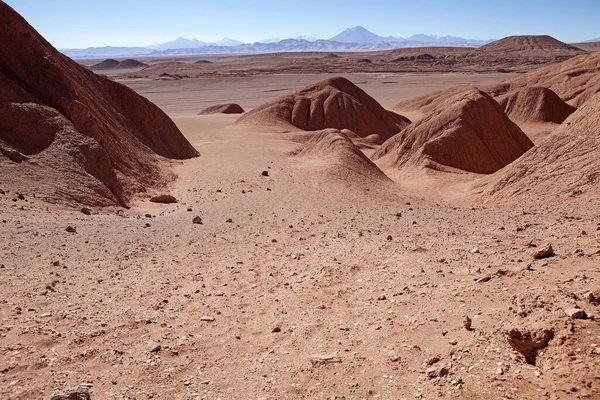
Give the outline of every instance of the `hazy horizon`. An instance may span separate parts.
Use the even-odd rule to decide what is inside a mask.
[[[71,0],[57,0],[40,4],[38,0],[9,0],[5,2],[18,12],[57,48],[80,48],[110,46],[143,46],[170,41],[180,37],[193,38],[207,42],[215,42],[227,37],[247,43],[273,38],[285,39],[300,36],[312,36],[318,39],[328,39],[348,28],[360,25],[381,36],[409,37],[414,34],[448,35],[481,40],[517,35],[534,35],[547,34],[565,42],[579,42],[599,37],[600,2],[587,0],[561,1],[532,0],[525,2],[513,0],[493,3],[471,0],[465,0],[455,3],[439,0],[424,0],[417,2],[397,1],[390,5],[388,1],[374,0],[367,3],[355,0],[326,2],[313,0],[293,3],[263,0],[253,2],[235,1],[211,1],[173,0],[169,2],[154,0],[121,2],[113,0],[98,2],[83,2]]]

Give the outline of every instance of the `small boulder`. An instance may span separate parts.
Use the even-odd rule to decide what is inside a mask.
[[[466,314],[463,321],[463,325],[466,330],[471,330],[472,328],[472,319],[467,315]]]
[[[150,353],[154,353],[159,352],[162,348],[161,344],[156,342],[153,342],[149,344],[148,350]]]
[[[532,255],[534,259],[541,259],[551,257],[555,255],[554,251],[551,244],[546,244],[548,245],[544,246],[538,250],[535,251]]]
[[[201,217],[197,216],[193,218],[193,224],[203,224],[202,219]]]
[[[58,392],[46,398],[46,400],[90,400],[91,398],[89,391],[89,387],[80,385],[80,386],[69,387],[60,392]]]
[[[66,232],[72,233],[76,233],[76,228],[72,226],[68,225],[70,226],[67,226],[65,230],[66,230]]]
[[[266,177],[270,176],[269,175],[269,172],[265,170],[266,171],[262,171],[261,176]]]
[[[91,210],[89,208],[85,207],[84,207],[79,211],[85,215],[91,215]]]
[[[528,363],[535,365],[538,350],[547,346],[549,342],[554,336],[554,330],[548,327],[538,326],[532,325],[534,326],[514,326],[507,330],[507,340],[513,349],[525,356]]]
[[[600,289],[595,291],[587,293],[587,299],[589,302],[590,303],[594,305],[600,305]]]
[[[428,378],[436,378],[443,377],[449,374],[450,370],[447,366],[440,366],[442,367],[436,366],[432,366],[426,370],[426,374]]]
[[[574,319],[587,319],[587,314],[584,310],[577,308],[573,308],[571,309],[566,309],[565,312],[569,318]]]
[[[167,195],[163,194],[164,195],[155,196],[150,199],[150,202],[163,204],[167,204],[176,203],[177,199],[171,195]]]

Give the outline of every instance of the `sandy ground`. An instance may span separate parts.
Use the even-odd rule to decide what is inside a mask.
[[[39,202],[24,188],[23,200],[11,192],[0,196],[0,399],[37,399],[70,385],[87,384],[94,399],[417,399],[449,398],[527,399],[600,398],[600,329],[598,308],[585,300],[588,292],[600,289],[600,203],[482,205],[469,200],[464,189],[473,176],[407,176],[385,170],[397,183],[390,188],[365,187],[329,177],[312,164],[289,155],[300,146],[275,134],[230,127],[236,116],[195,116],[204,106],[233,101],[248,109],[325,76],[302,75],[171,81],[133,81],[127,83],[169,113],[202,157],[173,165],[180,178],[165,190],[178,198],[179,204],[158,205],[141,198],[119,216],[116,209],[92,210],[92,216]],[[498,81],[497,75],[364,75],[347,76],[384,105],[458,83]],[[530,321],[555,327],[555,337],[532,366],[509,346],[504,332],[515,320],[518,325]],[[531,253],[544,243],[552,243],[557,256],[534,262]],[[591,318],[571,321],[563,310],[581,306]],[[465,315],[473,319],[471,331],[462,326]],[[199,215],[203,224],[191,223]],[[77,233],[64,231],[70,224]]]
[[[237,103],[247,111],[275,98],[291,93],[312,83],[335,76],[344,76],[367,92],[385,107],[390,107],[397,102],[448,87],[466,84],[488,84],[515,76],[515,74],[500,73],[486,74],[463,74],[459,73],[437,74],[382,74],[313,74],[291,75],[263,75],[244,77],[206,77],[173,81],[159,81],[151,79],[127,80],[118,80],[122,83],[134,89],[157,104],[171,116],[178,117],[197,113],[208,106],[225,103]]]

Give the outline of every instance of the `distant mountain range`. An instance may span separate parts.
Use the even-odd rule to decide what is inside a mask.
[[[267,39],[251,44],[246,44],[230,38],[225,38],[217,42],[210,43],[194,39],[179,38],[169,42],[141,47],[95,47],[84,49],[59,49],[63,53],[72,58],[88,58],[150,56],[192,55],[197,54],[250,54],[282,52],[325,51],[371,51],[410,47],[480,47],[494,40],[479,40],[448,36],[441,37],[430,35],[418,34],[405,39],[391,36],[383,37],[369,31],[363,27],[358,26],[346,30],[326,40],[318,39],[308,36],[302,36],[292,39]]]

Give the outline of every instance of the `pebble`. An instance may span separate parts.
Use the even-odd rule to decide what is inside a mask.
[[[148,350],[150,353],[159,352],[162,348],[161,344],[156,342],[151,342],[149,345]]]
[[[201,217],[197,216],[195,217],[194,217],[192,221],[194,225],[195,224],[203,224],[202,219]]]
[[[207,322],[211,322],[215,321],[215,318],[213,317],[208,316],[204,316],[200,318],[200,321]]]
[[[533,258],[536,259],[541,259],[553,256],[555,255],[554,251],[551,244],[547,244],[547,245],[536,251],[532,254]]]
[[[451,345],[456,345],[458,344],[458,340],[456,339],[452,339],[447,342]]]
[[[472,319],[467,315],[466,314],[463,321],[463,325],[466,330],[471,330],[472,323]]]
[[[68,225],[70,226],[67,226],[65,230],[66,230],[66,232],[72,233],[76,233],[76,228],[73,228],[75,227]]]
[[[84,207],[79,211],[85,215],[91,215],[91,210],[88,208]]]

